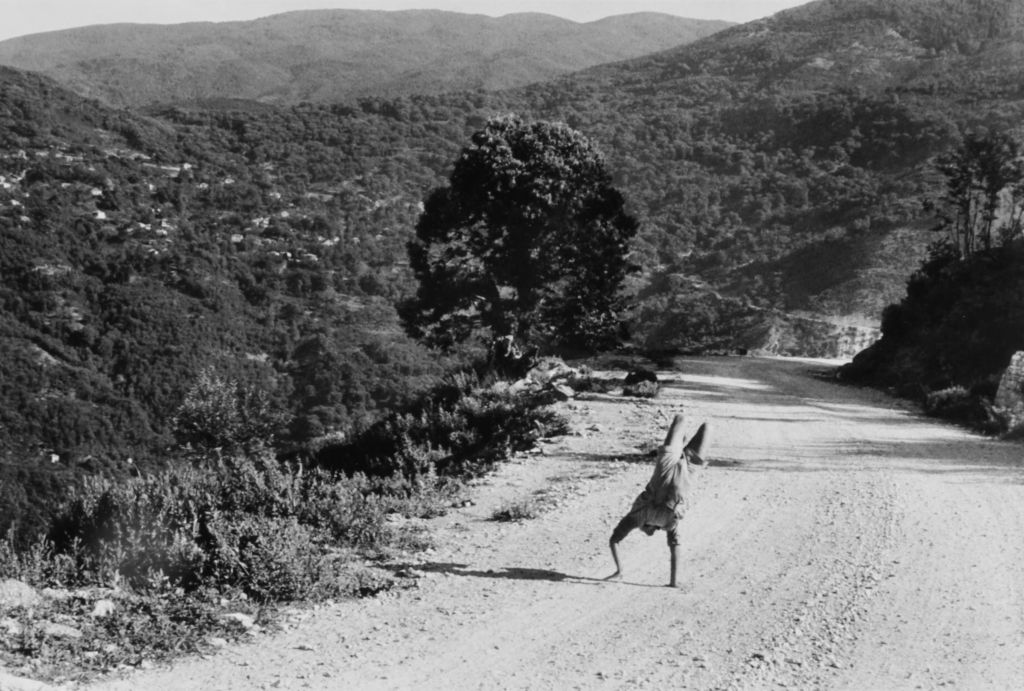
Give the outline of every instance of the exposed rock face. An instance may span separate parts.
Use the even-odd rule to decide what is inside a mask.
[[[835,346],[834,357],[841,358],[851,358],[877,341],[881,336],[881,328],[862,326],[848,326],[835,331]]]
[[[739,344],[749,352],[760,354],[837,359],[850,359],[879,339],[882,333],[877,325],[848,323],[844,318],[821,318],[791,314],[779,314],[768,318],[741,337]]]
[[[1024,426],[1024,351],[1018,351],[1013,356],[1001,379],[994,403],[997,409],[1001,411],[1007,421],[1008,429],[1012,430]]]

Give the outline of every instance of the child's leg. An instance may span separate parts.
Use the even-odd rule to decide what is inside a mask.
[[[664,446],[675,451],[678,457],[682,452],[684,437],[683,427],[684,417],[682,414],[676,414],[671,424],[665,439]]]

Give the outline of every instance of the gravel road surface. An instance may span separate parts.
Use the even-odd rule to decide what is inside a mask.
[[[1020,688],[1024,681],[1024,446],[991,440],[927,419],[877,392],[838,385],[825,378],[826,364],[781,358],[679,359],[676,370],[659,373],[666,386],[654,401],[593,393],[559,405],[570,418],[574,432],[507,466],[474,488],[475,503],[433,522],[437,548],[393,568],[409,586],[369,601],[344,602],[310,612],[283,632],[199,658],[96,685],[104,689],[375,689],[810,688],[849,689]],[[612,570],[607,535],[649,477],[652,459],[642,452],[664,437],[668,419],[682,411],[690,434],[702,420],[709,423],[708,459],[681,532],[680,589],[666,588],[669,563],[663,534],[631,534],[620,547],[625,573],[622,582],[602,582]],[[513,524],[489,520],[495,508],[534,497],[543,490],[547,508],[535,518]]]

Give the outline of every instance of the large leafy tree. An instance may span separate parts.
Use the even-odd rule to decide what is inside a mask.
[[[416,238],[409,243],[410,264],[420,285],[415,296],[403,304],[401,311],[408,332],[430,344],[445,348],[474,336],[509,336],[535,345],[598,349],[615,343],[623,335],[620,288],[631,267],[626,256],[639,224],[624,209],[624,197],[613,187],[601,153],[585,136],[565,125],[542,122],[526,123],[514,116],[491,119],[472,139],[456,161],[448,184],[430,192],[416,227]]]

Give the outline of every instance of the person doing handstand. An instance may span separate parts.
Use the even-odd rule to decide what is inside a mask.
[[[620,579],[622,572],[617,546],[632,530],[638,528],[649,536],[659,529],[666,530],[670,555],[670,587],[676,587],[677,571],[678,524],[686,510],[693,481],[697,471],[707,465],[700,456],[706,431],[706,423],[702,424],[687,444],[683,446],[683,415],[676,414],[671,424],[664,445],[660,448],[658,458],[651,478],[643,492],[636,498],[630,510],[619,522],[611,534],[609,544],[616,571],[605,580]]]

